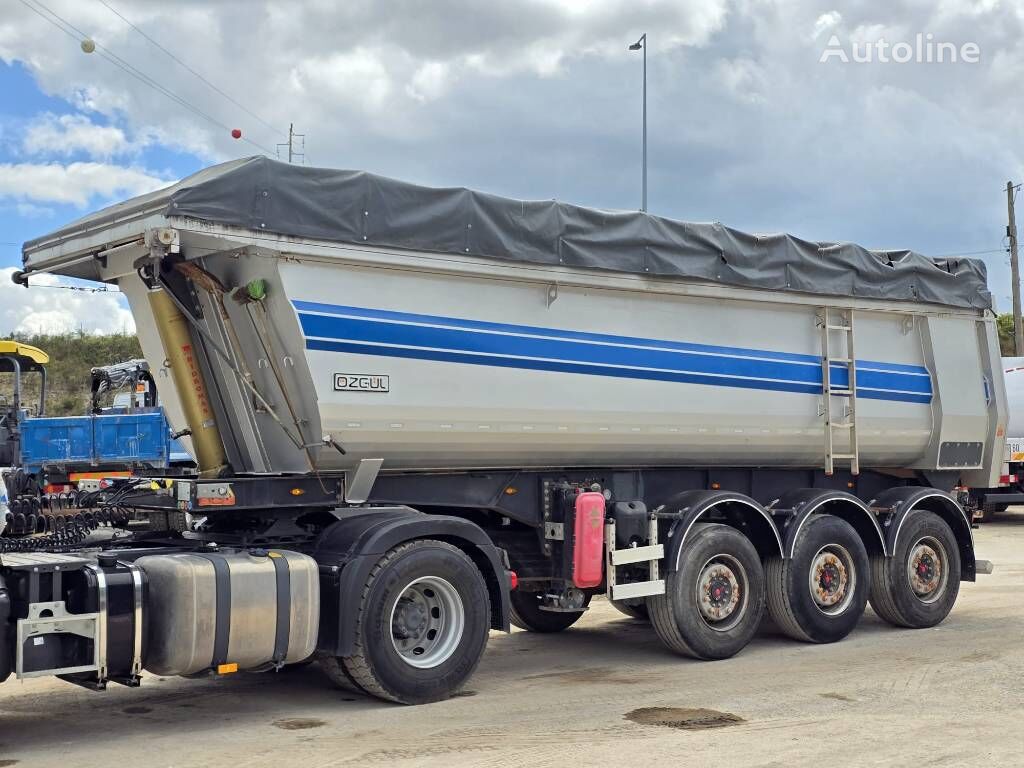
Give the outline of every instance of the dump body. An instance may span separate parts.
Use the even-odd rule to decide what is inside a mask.
[[[809,292],[814,252],[788,267],[800,290],[757,289],[757,272],[722,263],[720,281],[689,279],[684,253],[658,276],[576,258],[585,267],[536,262],[534,257],[494,259],[477,255],[352,244],[267,232],[175,215],[176,209],[208,191],[201,181],[96,215],[26,247],[26,267],[117,282],[129,299],[145,355],[156,371],[166,357],[138,264],[155,247],[197,267],[220,284],[220,293],[196,286],[178,297],[201,318],[193,337],[231,467],[240,472],[295,472],[351,469],[361,458],[383,458],[385,470],[560,466],[823,466],[827,452],[859,454],[860,468],[956,472],[991,485],[1002,456],[1007,413],[993,319],[973,272],[901,273],[899,260],[888,255],[892,286],[857,260],[884,258],[862,249],[850,257],[851,288],[873,297],[840,296],[842,261],[822,270],[822,294]],[[829,348],[832,391],[847,389],[850,369],[856,377],[856,450],[840,431],[826,449],[826,412],[835,424],[850,420],[850,403],[834,396],[825,408],[823,356]],[[856,353],[853,365],[844,360],[845,334],[822,329],[825,308],[854,318]],[[159,384],[174,429],[183,428],[181,399],[169,376]],[[926,295],[931,280],[938,280],[934,303],[907,300],[906,295]],[[258,300],[237,300],[253,280],[260,286]],[[787,272],[772,268],[763,277],[774,288]],[[321,446],[326,435],[344,451]],[[757,253],[744,251],[751,266]]]
[[[22,423],[22,457],[26,471],[34,473],[55,465],[68,470],[111,464],[146,465],[158,468],[168,468],[172,459],[172,446],[176,457],[181,455],[181,448],[172,440],[164,414],[160,408],[150,411],[122,414],[35,418],[27,419]]]

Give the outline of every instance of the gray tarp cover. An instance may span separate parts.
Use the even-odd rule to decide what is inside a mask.
[[[656,276],[676,277],[744,287],[833,295],[929,302],[958,307],[991,308],[984,263],[973,259],[931,259],[911,251],[871,251],[853,244],[817,243],[782,234],[752,235],[715,223],[686,223],[637,212],[595,210],[554,201],[520,201],[460,188],[429,188],[363,172],[303,167],[255,157],[207,169],[170,187],[167,213],[256,230],[323,240],[484,257],[503,262],[573,266]]]

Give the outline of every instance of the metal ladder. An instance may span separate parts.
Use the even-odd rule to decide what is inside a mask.
[[[822,306],[818,313],[817,320],[821,330],[823,387],[823,404],[825,451],[825,475],[833,475],[836,461],[849,461],[850,472],[854,475],[859,474],[859,455],[856,419],[856,371],[854,337],[854,313],[852,309],[844,310]],[[830,336],[833,331],[845,333],[845,357],[833,356],[830,347]],[[833,364],[845,366],[848,372],[847,385],[838,387],[832,386],[832,368]],[[839,453],[835,451],[836,433],[848,432],[849,453]],[[842,415],[833,413],[832,398],[845,398],[847,402]]]

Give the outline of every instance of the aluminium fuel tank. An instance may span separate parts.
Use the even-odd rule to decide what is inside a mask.
[[[240,670],[256,669],[272,663],[285,664],[301,662],[314,653],[319,625],[319,580],[317,564],[309,556],[287,550],[152,554],[138,559],[136,563],[149,580],[148,626],[149,640],[144,669],[159,675],[193,675],[228,664]]]

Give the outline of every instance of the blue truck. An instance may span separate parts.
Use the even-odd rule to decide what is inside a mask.
[[[0,396],[0,466],[20,470],[19,492],[28,492],[33,484],[40,490],[58,490],[84,478],[123,475],[155,469],[190,468],[192,460],[171,431],[157,397],[155,382],[144,360],[134,360],[116,365],[92,369],[92,401],[89,415],[50,417],[45,415],[47,353],[20,342],[0,340],[0,374],[7,373],[8,385]],[[36,415],[31,415],[23,396],[28,376],[38,376]],[[100,405],[105,393],[115,393],[113,404],[106,407]]]

